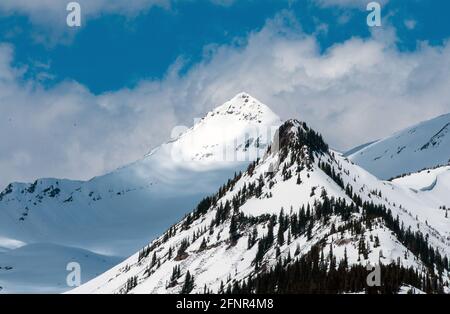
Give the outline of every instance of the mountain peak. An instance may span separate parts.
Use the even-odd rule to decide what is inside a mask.
[[[204,170],[206,166],[216,167],[231,162],[244,162],[256,160],[265,150],[272,140],[274,134],[281,123],[280,118],[268,107],[255,98],[246,93],[239,93],[231,99],[213,110],[170,143],[170,147],[166,147],[172,157],[176,157],[177,162],[182,162],[184,166],[196,167],[200,165]]]
[[[269,107],[265,105],[257,99],[253,97],[247,93],[241,92],[228,101],[214,109],[213,111],[208,114],[208,117],[218,115],[236,116],[239,120],[244,119],[242,120],[256,121],[260,123],[264,120],[278,118]]]
[[[238,93],[233,99],[236,98],[255,98],[253,97],[249,94],[243,91],[243,92]]]
[[[278,133],[279,145],[280,149],[294,146],[301,147],[306,146],[313,151],[319,152],[323,153],[328,151],[328,146],[325,142],[320,134],[312,129],[304,122],[302,122],[296,119],[290,119],[283,123],[280,127]]]
[[[237,101],[242,100],[247,103],[255,101],[256,102],[261,103],[261,102],[251,95],[249,93],[245,92],[241,92],[237,94],[229,101]]]

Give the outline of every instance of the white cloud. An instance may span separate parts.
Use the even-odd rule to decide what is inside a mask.
[[[407,19],[409,20],[405,20],[404,23],[407,29],[412,30],[416,29],[417,21],[413,19]]]
[[[0,0],[0,16],[7,16],[16,14],[28,17],[33,27],[31,34],[34,41],[41,43],[47,46],[53,46],[57,44],[70,44],[80,28],[67,26],[66,19],[69,13],[66,9],[69,2],[76,2],[80,4],[81,10],[81,26],[84,27],[97,18],[109,14],[124,16],[130,19],[145,13],[155,7],[163,8],[167,10],[171,10],[173,5],[180,2],[191,1],[199,1],[197,0],[91,0],[17,0]],[[208,0],[212,3],[219,6],[231,6],[236,0]],[[14,30],[11,30],[9,36],[14,36]]]
[[[64,1],[60,0],[0,0],[0,16],[6,16],[16,14],[28,17],[34,27],[31,31],[32,37],[35,41],[50,46],[58,44],[70,44],[77,32],[80,28],[76,27],[72,28],[67,26],[66,19],[69,12],[66,11],[67,4],[73,1],[71,0]],[[84,0],[73,0],[80,4],[82,16],[82,26],[88,25],[93,20],[103,15],[112,14],[124,16],[131,19],[149,10],[154,7],[164,8],[170,10],[178,3],[185,1],[199,1],[197,0]],[[347,22],[350,16],[350,9],[358,8],[365,11],[367,4],[371,1],[365,0],[309,0],[317,5],[324,8],[337,8],[339,11],[339,22],[343,24]],[[207,0],[218,6],[230,6],[236,2],[236,0]],[[299,0],[286,0],[290,7]],[[382,5],[387,4],[389,0],[376,0]],[[11,30],[10,35],[12,37],[16,30]]]
[[[211,0],[211,2],[217,5],[225,6],[229,6],[233,4],[236,1],[234,0]]]
[[[2,0],[0,3],[0,14],[19,14],[28,16],[34,24],[50,26],[58,28],[66,26],[66,17],[68,13],[65,8],[69,2],[76,2],[80,4],[82,16],[88,23],[90,18],[94,18],[106,14],[116,14],[131,17],[136,16],[156,6],[170,9],[172,4],[177,2],[186,0],[97,0],[69,0],[65,1],[59,0]],[[229,6],[236,0],[210,0],[213,4],[224,6]]]
[[[368,3],[373,2],[370,0],[318,0],[314,0],[316,3],[323,7],[339,7],[354,8],[358,8],[364,10],[366,9]],[[379,4],[383,5],[387,4],[389,0],[376,0]]]
[[[155,7],[171,10],[173,5],[178,2],[189,1],[198,1],[196,0],[65,0],[0,0],[0,16],[7,16],[15,14],[28,17],[34,27],[31,31],[32,37],[35,41],[49,46],[53,46],[57,44],[70,44],[77,32],[81,29],[77,27],[72,28],[67,26],[66,19],[69,12],[66,9],[68,3],[74,1],[80,4],[82,20],[82,27],[86,26],[93,20],[99,17],[110,14],[125,16],[126,18],[131,19],[142,14]],[[229,6],[233,4],[235,0],[209,0],[213,4],[221,6]],[[15,35],[12,31],[10,36]]]
[[[50,45],[57,43],[70,43],[79,28],[69,28],[66,23],[66,18],[69,12],[66,9],[67,5],[71,0],[64,1],[60,0],[0,0],[0,15],[11,15],[15,14],[20,15],[27,16],[32,24],[38,29],[32,29],[32,34],[35,41]],[[171,2],[176,0],[134,0],[130,1],[126,0],[75,0],[81,5],[82,26],[87,25],[91,20],[103,15],[110,14],[115,14],[130,17],[134,17],[156,6],[166,8],[170,8]]]
[[[204,60],[182,76],[178,75],[179,62],[171,68],[164,79],[157,81],[143,81],[135,88],[95,96],[77,82],[67,81],[47,90],[35,81],[23,81],[23,69],[12,68],[13,51],[10,46],[0,46],[0,133],[3,139],[0,160],[1,185],[13,180],[30,181],[37,177],[53,176],[84,179],[100,174],[141,157],[152,147],[167,139],[173,126],[179,123],[191,124],[194,119],[241,91],[246,91],[263,101],[284,118],[295,117],[305,121],[324,134],[330,145],[339,148],[347,148],[388,134],[417,122],[450,111],[450,43],[440,47],[431,47],[424,43],[414,52],[403,53],[396,49],[392,32],[385,38],[380,30],[372,39],[353,38],[330,48],[322,55],[314,37],[302,34],[298,29],[284,26],[289,17],[283,16],[269,22],[261,31],[250,34],[245,43],[211,47]]]
[[[58,19],[67,15],[66,7],[68,3],[73,1],[49,0],[41,0],[37,1],[23,0],[2,0],[0,3],[0,12],[7,14],[11,14],[15,13],[22,14],[29,16],[33,21],[41,23],[48,22],[52,23]],[[84,16],[95,16],[111,13],[125,15],[135,15],[147,10],[153,6],[169,6],[171,0],[135,0],[131,1],[119,0],[73,0],[80,4]],[[63,17],[61,23],[65,24],[66,19]]]
[[[158,83],[148,83],[132,91],[123,90],[113,95],[94,96],[84,87],[70,80],[50,89],[45,89],[37,82],[23,82],[20,71],[11,67],[11,47],[1,46],[0,52],[0,128],[2,143],[0,161],[1,185],[11,181],[32,180],[37,177],[52,177],[87,178],[99,174],[140,157],[150,148],[166,139],[168,135],[167,127],[175,124],[173,109],[166,99],[160,98],[157,92],[152,93],[152,89],[158,90]],[[151,93],[151,97],[147,97],[147,93]]]

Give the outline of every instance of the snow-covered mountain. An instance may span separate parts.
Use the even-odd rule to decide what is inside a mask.
[[[69,263],[76,262],[81,266],[81,282],[84,282],[99,275],[123,260],[123,258],[111,256],[106,256],[81,249],[51,244],[40,243],[26,245],[0,253],[0,293],[6,292],[7,293],[60,293],[68,290],[67,281],[66,281],[68,274],[67,267]]]
[[[164,231],[166,227],[179,220],[188,212],[206,195],[214,192],[219,186],[237,171],[241,170],[265,151],[273,135],[271,131],[276,129],[281,123],[279,118],[266,106],[246,93],[242,93],[210,112],[190,129],[185,129],[173,139],[155,149],[143,159],[104,175],[85,182],[57,179],[40,179],[32,183],[11,183],[0,195],[0,249],[10,256],[18,256],[13,250],[24,245],[50,243],[59,251],[64,247],[66,251],[75,250],[72,255],[76,257],[79,249],[114,256],[127,256]],[[53,272],[60,274],[60,269],[44,268],[40,277],[50,279],[45,285],[49,292],[60,291],[59,280],[55,282]],[[33,267],[33,259],[29,257],[27,266],[23,266],[24,261],[15,261],[10,257],[7,267],[18,267],[16,273],[23,271],[25,281],[25,269]],[[0,284],[3,288],[3,292],[16,291],[13,281],[9,280],[0,268]],[[48,246],[44,256],[39,256],[39,250],[33,250],[36,259],[51,258],[49,251],[52,247]],[[31,281],[28,290],[22,281],[20,286],[25,292],[36,289]],[[107,270],[116,257],[99,267]],[[50,287],[52,282],[56,283],[53,291]]]
[[[296,120],[289,120],[281,126],[277,135],[280,144],[268,147],[263,158],[249,165],[246,171],[235,176],[220,188],[217,193],[203,199],[192,213],[172,226],[158,238],[115,267],[70,293],[196,293],[213,292],[274,293],[324,292],[331,293],[360,292],[366,289],[367,265],[380,264],[381,286],[372,290],[387,293],[406,293],[414,286],[416,291],[449,293],[450,220],[446,208],[450,207],[446,188],[448,180],[441,185],[439,178],[449,173],[442,170],[433,174],[437,179],[432,197],[423,197],[435,180],[430,176],[428,188],[416,183],[414,177],[397,182],[381,181],[343,156],[330,150],[320,135]]]
[[[389,179],[404,174],[416,172],[426,168],[430,168],[447,165],[450,161],[450,114],[446,114],[428,121],[423,122],[386,138],[377,141],[368,145],[363,145],[358,149],[351,151],[345,155],[350,159],[373,174],[382,179]]]

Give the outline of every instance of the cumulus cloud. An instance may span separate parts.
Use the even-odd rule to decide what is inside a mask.
[[[47,90],[37,82],[23,81],[21,74],[23,70],[11,68],[12,48],[8,46],[1,46],[0,51],[0,129],[2,136],[0,160],[1,185],[11,181],[29,181],[39,177],[63,177],[85,179],[112,169],[124,163],[140,157],[150,148],[167,138],[167,128],[176,122],[168,99],[161,98],[157,93],[159,83],[146,83],[132,91],[122,90],[114,94],[95,96],[77,82],[70,81],[64,82],[53,88]]]
[[[230,45],[209,46],[202,61],[183,74],[178,74],[183,62],[174,63],[162,80],[143,81],[134,88],[97,95],[92,94],[87,88],[73,81],[67,81],[49,89],[42,87],[39,81],[23,80],[24,69],[12,67],[14,52],[11,46],[0,46],[0,131],[2,135],[0,158],[1,185],[13,180],[30,181],[38,177],[63,177],[83,179],[98,175],[139,158],[155,146],[168,138],[173,127],[178,124],[190,125],[194,119],[242,91],[247,91],[268,105],[283,118],[300,118],[324,134],[328,142],[335,148],[344,149],[384,136],[415,123],[450,111],[450,43],[435,48],[423,42],[415,52],[400,52],[392,43],[394,35],[388,31],[389,36],[383,37],[380,31],[370,39],[353,38],[321,52],[315,36],[302,33],[291,16],[285,14],[269,21],[265,27]]]

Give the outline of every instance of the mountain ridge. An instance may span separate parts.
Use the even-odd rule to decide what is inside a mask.
[[[301,284],[295,289],[280,283],[274,272],[280,274],[293,272],[290,267],[305,267],[318,258],[324,266],[317,274],[326,281],[333,269],[340,270],[341,279],[352,273],[362,274],[366,263],[380,263],[384,272],[401,276],[401,282],[393,283],[389,277],[382,288],[373,290],[388,293],[403,291],[405,286],[414,286],[420,290],[449,292],[444,283],[448,283],[448,255],[450,251],[449,220],[443,226],[436,222],[442,221],[444,213],[438,208],[423,210],[414,197],[414,192],[394,183],[380,181],[345,158],[330,150],[320,135],[303,123],[289,119],[279,128],[279,150],[268,147],[264,158],[250,164],[245,172],[237,174],[213,195],[204,199],[193,212],[171,227],[161,236],[125,261],[99,277],[72,291],[71,293],[229,293],[324,292],[316,287],[308,286],[307,281],[297,278]],[[366,287],[359,282],[351,287],[329,286],[330,291],[342,292],[359,292]],[[421,284],[422,280],[439,283],[434,288],[427,284]],[[275,286],[267,285],[268,280],[278,282]],[[416,248],[419,243],[422,247],[422,253]],[[328,252],[326,258],[319,255]]]
[[[344,154],[348,158],[382,179],[390,179],[404,174],[417,172],[424,169],[447,165],[450,161],[450,113],[425,121],[421,122],[413,126],[397,132],[392,135],[363,147],[359,150]]]

